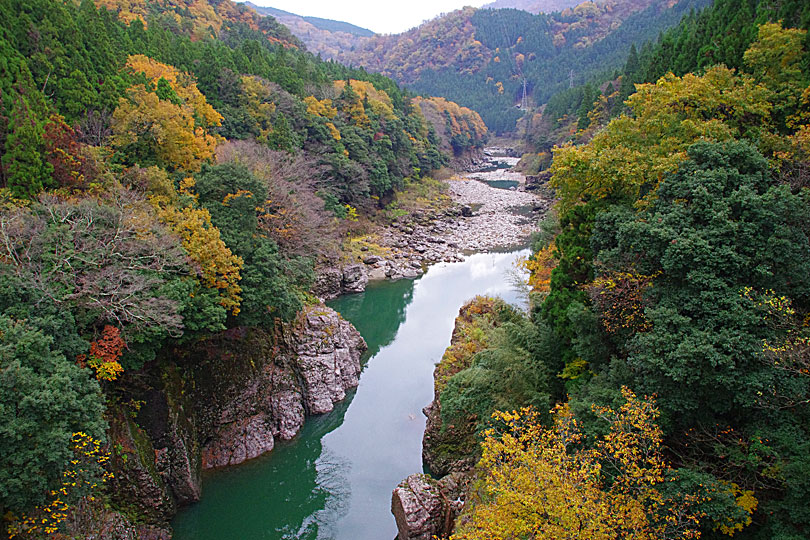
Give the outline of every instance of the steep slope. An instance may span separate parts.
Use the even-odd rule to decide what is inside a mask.
[[[405,183],[419,187],[422,176],[449,162],[441,147],[467,155],[483,144],[486,132],[477,114],[441,100],[442,116],[383,76],[317,59],[275,20],[229,0],[153,0],[58,2],[51,0],[3,0],[0,7],[0,215],[0,432],[8,435],[0,452],[0,537],[42,538],[65,528],[65,520],[88,529],[69,533],[76,538],[138,538],[116,509],[139,522],[163,527],[177,506],[199,497],[199,466],[232,463],[270,449],[274,437],[292,437],[306,413],[323,413],[353,385],[359,372],[359,342],[345,346],[339,334],[357,336],[333,314],[312,302],[316,265],[338,270],[337,289],[358,291],[367,282],[364,267],[341,265],[342,248]],[[189,404],[186,382],[216,402],[207,423],[201,402]],[[286,340],[283,323],[305,325],[304,339]],[[233,387],[237,365],[245,367],[244,385]],[[169,538],[165,531],[145,531],[140,538]],[[201,374],[210,385],[195,384],[191,370]]]
[[[677,23],[690,9],[706,5],[710,0],[616,0],[597,2],[586,2],[553,14],[534,14],[516,9],[486,9],[464,8],[429,21],[418,27],[398,35],[376,36],[354,43],[354,47],[326,54],[344,63],[360,66],[396,79],[421,93],[442,96],[479,111],[490,128],[498,132],[512,131],[525,106],[543,104],[551,95],[573,83],[581,84],[598,74],[620,67],[632,43],[653,39],[663,30]]]
[[[351,50],[367,41],[375,32],[346,22],[307,16],[301,16],[275,8],[258,6],[249,2],[244,3],[256,10],[259,14],[272,17],[287,28],[299,39],[304,43],[308,50],[314,54],[319,54],[325,58],[335,58],[339,56],[340,51]]]
[[[272,16],[284,24],[289,26],[288,21],[295,19],[300,19],[320,30],[345,33],[360,37],[370,37],[374,35],[373,31],[355,25],[347,22],[311,16],[302,16],[283,10],[271,7],[266,7],[257,5],[249,1],[244,3],[262,15],[268,15]]]
[[[97,0],[95,4],[117,14],[119,19],[128,24],[137,19],[146,25],[149,18],[161,25],[172,27],[175,31],[189,36],[194,40],[216,37],[224,28],[237,23],[243,23],[255,31],[260,31],[274,42],[300,47],[301,43],[294,37],[286,27],[278,23],[272,18],[264,18],[247,6],[228,1],[212,2],[205,0],[159,0],[152,2],[140,0]]]
[[[534,14],[541,13],[550,13],[560,11],[567,8],[573,7],[580,2],[577,0],[497,0],[485,5],[481,8],[488,9],[494,9],[511,8],[523,10]]]

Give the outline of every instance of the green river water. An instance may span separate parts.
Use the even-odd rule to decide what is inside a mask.
[[[173,523],[175,540],[257,540],[261,539],[392,540],[397,533],[390,507],[391,491],[407,475],[422,471],[421,442],[425,421],[421,409],[431,401],[433,389],[432,370],[450,342],[455,317],[463,303],[477,294],[496,295],[516,304],[519,300],[509,276],[515,258],[528,252],[474,254],[461,263],[435,265],[417,281],[384,282],[370,285],[365,293],[341,297],[329,304],[357,327],[370,347],[358,389],[352,393],[329,414],[308,418],[299,435],[289,442],[278,442],[274,451],[242,465],[204,473],[202,501],[181,511]]]

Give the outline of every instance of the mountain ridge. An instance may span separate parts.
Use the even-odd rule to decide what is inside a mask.
[[[261,15],[268,15],[272,16],[284,24],[286,19],[301,19],[318,29],[330,32],[340,32],[345,33],[359,37],[370,37],[376,34],[374,31],[348,22],[312,16],[305,16],[269,6],[261,6],[249,1],[242,2],[253,9]]]

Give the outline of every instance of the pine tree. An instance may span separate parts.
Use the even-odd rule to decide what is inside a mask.
[[[52,166],[44,160],[40,150],[43,146],[43,127],[32,110],[25,95],[21,93],[17,98],[12,108],[8,134],[5,146],[5,153],[2,158],[2,164],[5,171],[5,177],[6,185],[15,197],[22,198],[31,198],[47,187],[52,187],[53,181],[51,176]]]

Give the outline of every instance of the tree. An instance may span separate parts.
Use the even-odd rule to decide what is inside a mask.
[[[195,188],[200,204],[210,212],[212,223],[220,230],[225,243],[244,263],[240,271],[241,303],[239,318],[240,324],[272,326],[275,318],[291,319],[302,305],[297,288],[311,280],[311,261],[296,259],[285,260],[279,252],[277,244],[259,229],[260,218],[267,206],[268,188],[241,163],[227,163],[216,166],[205,166],[197,176]]]
[[[184,248],[190,258],[198,265],[202,286],[217,292],[221,306],[235,315],[239,313],[239,306],[241,301],[240,270],[243,265],[242,259],[233,253],[225,244],[218,229],[212,224],[210,214],[207,209],[198,209],[190,207],[178,208],[171,205],[166,205],[158,210],[158,217],[180,236]]]
[[[679,498],[669,498],[663,489],[673,473],[664,458],[661,447],[662,432],[655,422],[659,414],[652,400],[639,398],[625,387],[622,392],[625,402],[618,410],[594,406],[594,412],[608,424],[607,433],[592,445],[587,444],[579,423],[567,405],[559,405],[552,410],[553,425],[546,430],[540,423],[537,412],[529,408],[511,412],[496,412],[493,416],[499,426],[487,431],[482,446],[483,454],[479,464],[483,477],[482,487],[466,505],[452,540],[511,538],[612,540],[622,538],[653,540],[697,538],[699,521],[705,514],[698,505],[708,498],[709,492],[686,494]]]
[[[156,164],[171,170],[197,171],[203,163],[212,159],[219,138],[211,132],[212,128],[221,125],[222,116],[208,104],[205,97],[197,88],[191,76],[142,55],[130,56],[127,65],[129,69],[145,78],[145,82],[130,87],[125,98],[121,98],[112,118],[113,145],[125,154],[130,162],[142,165]]]
[[[8,135],[6,139],[5,152],[2,158],[2,164],[5,170],[6,185],[14,196],[20,198],[32,198],[44,189],[53,186],[53,180],[51,174],[54,168],[43,157],[41,151],[44,145],[43,138],[44,133],[42,123],[33,110],[25,94],[19,93],[12,108]]]
[[[633,115],[623,115],[613,120],[586,145],[576,146],[569,144],[555,149],[551,170],[553,174],[551,183],[558,191],[562,213],[582,201],[595,201],[605,199],[634,203],[644,196],[652,198],[662,178],[686,158],[686,150],[695,140],[727,141],[767,129],[771,110],[771,92],[748,76],[738,76],[731,70],[721,66],[709,69],[703,76],[688,74],[683,77],[667,74],[655,84],[639,85],[638,91],[626,101]]]
[[[646,331],[637,333],[625,344],[625,381],[645,391],[658,391],[662,408],[671,420],[682,426],[758,407],[759,395],[779,374],[761,362],[763,339],[773,339],[772,331],[761,324],[762,315],[740,292],[746,287],[791,297],[804,307],[810,302],[810,278],[806,270],[810,264],[810,246],[806,232],[808,208],[805,202],[769,177],[768,163],[748,142],[718,143],[700,142],[688,149],[689,160],[662,181],[655,201],[640,215],[618,209],[598,217],[592,242],[600,266],[610,270],[626,269],[629,260],[635,274],[653,276],[644,313]]]
[[[0,455],[0,507],[17,513],[26,511],[46,501],[49,491],[61,487],[62,476],[73,456],[70,443],[74,433],[83,431],[101,439],[106,426],[102,419],[104,404],[98,383],[91,378],[89,373],[55,350],[53,339],[25,322],[12,319],[5,315],[0,315],[0,435],[3,441],[3,451]]]
[[[802,45],[807,31],[796,29],[785,29],[778,23],[766,23],[759,26],[757,38],[745,52],[743,57],[746,65],[750,68],[758,81],[773,91],[774,114],[775,120],[783,126],[787,118],[795,109],[803,88],[803,80],[801,64],[804,53]]]
[[[188,274],[187,261],[177,239],[157,221],[150,205],[130,192],[109,193],[106,199],[83,198],[77,201],[63,201],[45,196],[33,207],[8,210],[0,213],[0,236],[2,240],[3,258],[0,273],[9,283],[4,286],[16,286],[18,295],[28,298],[35,305],[52,306],[76,316],[78,329],[90,333],[108,323],[120,329],[128,346],[125,367],[137,366],[154,353],[155,344],[170,335],[179,337],[183,329],[183,308],[189,301],[189,293],[180,285]]]
[[[52,115],[44,128],[44,140],[47,159],[53,170],[53,179],[59,187],[78,187],[84,183],[85,158],[80,153],[81,148],[77,140],[76,132],[66,124],[64,118],[58,115]]]

